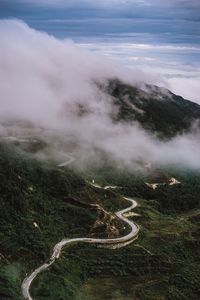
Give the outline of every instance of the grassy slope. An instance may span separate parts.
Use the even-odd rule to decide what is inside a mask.
[[[27,157],[22,157],[20,153],[14,152],[1,144],[0,149],[0,262],[1,266],[0,271],[0,299],[20,299],[20,284],[26,273],[48,258],[52,250],[53,245],[64,237],[81,236],[87,235],[96,218],[96,213],[83,208],[78,208],[68,204],[63,200],[69,195],[73,195],[80,192],[86,188],[85,181],[70,170],[62,171],[54,167],[50,167],[40,163]],[[33,226],[35,221],[38,227]]]
[[[151,300],[162,299],[199,299],[200,287],[200,252],[199,248],[200,234],[199,230],[200,216],[198,208],[199,174],[188,174],[178,173],[183,184],[179,187],[162,187],[154,193],[146,187],[142,178],[126,172],[105,169],[97,174],[100,182],[115,184],[125,187],[117,192],[131,195],[137,195],[149,200],[139,200],[140,207],[136,209],[141,216],[134,218],[141,227],[141,231],[137,241],[131,245],[121,249],[115,250],[102,249],[82,244],[71,245],[63,253],[61,259],[46,272],[40,275],[34,283],[32,291],[35,298],[39,300],[72,299],[76,300],[113,299],[127,300],[132,299]],[[89,188],[79,176],[70,170],[62,171],[54,167],[37,162],[14,152],[0,145],[0,193],[1,197],[0,206],[0,266],[0,298],[4,300],[13,299],[21,299],[20,286],[25,274],[48,258],[53,245],[65,236],[86,236],[95,220],[97,215],[85,209],[72,206],[63,201],[67,195],[78,195],[85,201],[104,203],[105,207],[114,210],[120,205],[124,205],[120,200],[114,201],[116,199],[121,199],[119,195]],[[39,228],[34,228],[33,221],[38,224]],[[183,193],[188,201],[182,201]],[[174,195],[172,203],[170,195]],[[188,207],[185,202],[191,203]]]
[[[178,299],[199,299],[200,287],[200,264],[199,235],[199,225],[200,215],[198,210],[195,210],[174,215],[167,215],[158,211],[147,202],[140,199],[138,201],[140,205],[137,210],[140,216],[134,218],[141,227],[141,231],[138,240],[133,244],[121,249],[113,250],[98,248],[82,244],[69,246],[64,252],[61,260],[54,265],[50,272],[43,273],[34,284],[34,293],[37,299],[43,300],[48,299],[85,299],[89,300],[116,299],[120,300],[139,299],[143,300]],[[78,278],[83,284],[82,289],[78,289],[75,294],[70,293],[70,288],[66,294],[56,291],[55,288],[49,290],[49,282],[55,287],[67,280]],[[46,294],[44,294],[44,287],[46,287]]]
[[[189,213],[185,213],[173,215],[168,215],[160,213],[147,202],[143,200],[139,200],[140,206],[137,210],[141,216],[136,218],[137,222],[141,227],[141,231],[138,240],[134,243],[126,248],[115,250],[115,252],[99,249],[92,250],[85,247],[78,251],[86,265],[86,259],[89,255],[90,258],[86,268],[91,279],[87,281],[83,288],[88,300],[101,299],[117,299],[121,300],[138,299],[146,300],[167,299],[199,299],[200,287],[200,250],[199,229],[200,211],[196,210]],[[198,214],[198,218],[193,216]],[[71,258],[75,255],[73,250],[73,255]]]
[[[199,299],[200,287],[200,252],[199,248],[200,240],[199,230],[200,218],[198,191],[198,183],[199,174],[174,171],[173,176],[178,175],[178,179],[183,181],[182,186],[162,187],[156,191],[149,190],[144,184],[142,177],[136,177],[132,174],[121,174],[121,171],[111,170],[104,170],[98,172],[97,179],[105,184],[109,182],[124,186],[124,192],[130,195],[136,194],[141,195],[146,195],[149,200],[138,199],[140,206],[136,209],[140,216],[133,219],[141,226],[141,231],[138,239],[135,243],[122,249],[115,250],[101,249],[85,245],[77,245],[71,246],[65,251],[61,261],[57,265],[58,269],[65,262],[65,278],[70,278],[71,274],[79,274],[78,276],[84,284],[81,290],[78,290],[73,299],[85,299],[89,300],[114,299],[124,300],[135,299],[147,300],[166,299]],[[41,300],[56,298],[48,289],[48,296],[39,297],[43,287],[44,287],[52,277],[52,273],[45,273],[38,280],[35,285],[35,295]],[[182,199],[183,193],[190,204],[188,207]],[[109,199],[104,200],[104,205],[110,206]],[[194,198],[190,202],[191,190]],[[173,198],[176,203],[171,200],[170,195],[174,195]]]

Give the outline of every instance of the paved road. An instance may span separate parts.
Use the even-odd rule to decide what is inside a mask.
[[[58,167],[65,167],[69,165],[70,164],[75,161],[75,158],[72,156],[68,154],[65,154],[65,156],[69,159],[63,163],[59,164]]]
[[[29,300],[33,300],[30,294],[30,288],[33,281],[37,275],[48,268],[60,257],[62,248],[68,244],[80,242],[85,243],[100,245],[102,247],[106,247],[111,246],[109,247],[116,248],[123,247],[132,242],[136,239],[139,231],[138,225],[131,221],[127,219],[124,215],[125,213],[129,212],[137,206],[137,202],[131,198],[124,197],[124,199],[131,203],[131,205],[125,209],[119,211],[115,213],[116,216],[130,226],[130,233],[122,237],[117,238],[113,239],[109,239],[87,238],[80,238],[64,239],[59,242],[54,246],[53,253],[48,262],[45,263],[36,269],[29,275],[25,278],[22,284],[21,288],[24,299]],[[75,160],[70,156],[68,156],[69,160],[65,163],[58,165],[61,167],[65,166]],[[101,189],[103,188],[94,184],[90,184]],[[102,189],[107,189],[110,187],[106,186]],[[94,206],[99,207],[95,203]],[[109,188],[115,188],[114,186]]]

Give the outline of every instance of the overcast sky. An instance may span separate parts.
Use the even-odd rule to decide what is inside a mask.
[[[86,18],[97,17],[113,17],[111,16],[120,17],[138,17],[161,18],[159,19],[168,18],[175,18],[173,17],[195,20],[199,20],[200,16],[199,12],[200,6],[200,0],[170,0],[166,1],[152,0],[103,0],[99,1],[89,0],[26,0],[0,0],[1,16],[32,16],[37,17],[37,14],[45,16],[49,16],[60,17],[75,17],[81,16]]]
[[[200,17],[200,0],[169,0],[165,1],[153,0],[102,0],[100,1],[88,0],[0,0],[0,18],[17,18],[25,20],[31,26],[48,32],[61,37],[86,36],[102,36],[109,33],[119,33],[136,32],[151,33],[155,34],[164,33],[180,34],[180,41],[191,43],[199,42],[200,26],[199,27]]]
[[[199,83],[200,79],[200,0],[107,0],[96,1],[92,0],[0,0],[0,18],[17,18],[23,20],[32,27],[38,30],[41,30],[60,38],[70,38],[83,47],[92,51],[95,51],[120,61],[133,68],[136,66],[149,71],[156,72],[159,76],[163,76],[173,91],[182,95],[188,98],[199,102],[200,87]]]

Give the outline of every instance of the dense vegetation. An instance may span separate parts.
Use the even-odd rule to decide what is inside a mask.
[[[113,211],[127,204],[122,201],[121,193],[138,197],[139,207],[135,210],[139,215],[133,219],[142,227],[137,241],[127,247],[115,250],[104,249],[82,244],[76,244],[68,246],[58,261],[47,271],[42,274],[35,280],[31,291],[36,300],[72,300],[96,300],[109,299],[128,300],[133,299],[146,300],[199,299],[200,291],[200,233],[199,184],[200,176],[198,172],[178,170],[162,170],[162,174],[157,175],[156,180],[163,180],[171,176],[175,177],[182,183],[174,186],[163,185],[154,190],[148,187],[145,182],[153,182],[155,175],[151,172],[145,175],[112,168],[105,168],[94,170],[89,176],[85,174],[86,178],[104,184],[113,184],[119,186],[117,190],[111,192],[90,188],[81,176],[69,169],[63,170],[57,168],[52,164],[42,163],[32,159],[27,155],[15,151],[4,145],[0,145],[0,300],[12,300],[21,299],[20,285],[26,274],[49,258],[54,244],[64,237],[87,236],[97,217],[96,212],[89,209],[71,204],[67,201],[67,197],[75,196],[88,203],[100,203],[106,208]]]
[[[155,133],[164,138],[168,138],[174,136],[178,133],[190,130],[193,123],[200,120],[200,106],[197,104],[189,101],[168,91],[155,86],[150,86],[146,85],[143,90],[123,83],[113,79],[109,84],[106,90],[112,95],[114,103],[119,107],[119,111],[115,119],[117,121],[123,122],[138,121],[142,127]]]
[[[105,185],[110,184],[115,185],[119,187],[118,191],[126,195],[139,197],[148,200],[152,200],[156,208],[162,212],[167,213],[172,213],[181,212],[200,207],[200,173],[199,171],[179,169],[156,169],[144,172],[146,173],[129,171],[113,167],[105,167],[97,169],[94,174],[90,174],[90,178],[94,178],[98,181]],[[165,183],[172,177],[176,178],[181,183],[176,185],[171,186],[167,184],[163,184],[154,190],[146,185],[147,182],[152,183],[156,182]]]
[[[200,291],[200,249],[199,222],[200,211],[194,211],[189,213],[173,215],[173,216],[160,213],[146,201],[139,200],[140,206],[137,211],[142,215],[136,219],[141,226],[141,232],[137,241],[131,245],[122,249],[116,250],[114,254],[107,251],[84,249],[79,250],[85,262],[89,253],[91,262],[88,267],[89,277],[94,278],[86,282],[84,288],[89,300],[96,299],[112,299],[114,298],[122,300],[139,299],[147,300],[176,299],[199,299]]]
[[[0,261],[1,267],[0,276],[1,280],[0,295],[0,299],[20,299],[20,281],[30,269],[36,266],[47,259],[50,255],[54,244],[66,236],[87,235],[96,219],[96,213],[87,209],[68,204],[65,200],[67,196],[76,194],[85,189],[85,182],[71,170],[64,171],[52,166],[45,165],[24,155],[22,156],[20,152],[12,151],[9,147],[0,145]]]

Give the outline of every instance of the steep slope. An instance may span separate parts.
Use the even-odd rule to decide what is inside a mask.
[[[95,181],[106,185],[110,184],[119,186],[118,190],[110,191],[92,188],[77,174],[70,169],[61,170],[52,165],[34,160],[27,156],[1,145],[0,150],[0,247],[0,299],[5,300],[22,300],[20,288],[25,275],[45,261],[51,253],[53,245],[64,237],[91,236],[102,235],[109,222],[105,216],[100,216],[93,210],[89,209],[89,203],[98,203],[104,206],[107,210],[114,211],[124,205],[121,194],[134,195],[149,201],[138,199],[139,206],[136,211],[140,215],[132,217],[142,227],[137,242],[122,249],[114,250],[97,248],[86,245],[75,244],[64,250],[61,257],[48,271],[43,273],[33,284],[32,291],[34,299],[41,300],[52,300],[59,299],[68,300],[111,299],[118,294],[123,299],[153,300],[186,299],[198,299],[200,289],[199,282],[200,259],[199,246],[199,172],[195,173],[168,170],[168,176],[176,177],[182,183],[176,186],[162,186],[155,190],[150,189],[144,182],[152,180],[150,174],[149,178],[120,169],[110,169],[103,168],[95,173],[84,174],[90,180],[95,177]],[[94,234],[92,230],[99,217],[104,228],[99,228]],[[79,204],[74,198],[78,198],[82,200]],[[80,288],[85,283],[87,287]]]
[[[104,210],[96,210],[90,207],[89,203],[101,203],[101,197],[105,196],[97,193],[77,174],[71,170],[67,169],[62,170],[53,165],[37,161],[28,156],[5,145],[0,144],[0,298],[3,300],[14,299],[12,300],[21,299],[21,283],[26,273],[48,258],[54,245],[65,237],[92,236],[112,237],[119,236],[124,230],[118,220]],[[67,289],[69,282],[64,286]],[[103,193],[108,195],[110,191]],[[80,199],[84,202],[82,202],[76,199]]]
[[[4,300],[13,299],[21,299],[21,283],[26,274],[46,260],[50,255],[53,245],[64,237],[91,236],[99,236],[112,235],[114,231],[117,235],[123,231],[118,223],[114,222],[112,214],[99,213],[90,209],[89,203],[98,203],[111,212],[123,207],[122,194],[139,197],[147,200],[138,200],[139,204],[137,221],[141,226],[141,234],[136,244],[121,250],[117,250],[115,254],[110,250],[95,249],[88,246],[74,245],[70,250],[63,253],[62,257],[55,266],[34,282],[33,291],[34,298],[40,300],[69,299],[94,299],[93,295],[89,298],[80,289],[81,284],[93,276],[99,285],[99,274],[102,278],[108,276],[115,281],[119,278],[120,282],[125,282],[136,290],[130,294],[142,300],[169,299],[197,299],[200,290],[199,283],[200,258],[199,247],[199,184],[200,176],[199,172],[176,170],[163,170],[163,174],[155,178],[155,174],[141,174],[114,167],[110,169],[108,164],[101,165],[101,170],[91,169],[80,175],[71,169],[59,169],[50,162],[43,163],[33,159],[23,152],[13,150],[6,146],[0,144],[0,298]],[[113,118],[115,122],[128,122],[137,121],[146,129],[157,134],[162,138],[169,138],[179,133],[190,130],[191,126],[200,119],[200,106],[157,87],[145,86],[143,90],[117,81],[111,81],[104,91],[112,96],[113,101],[118,108],[118,113]],[[21,141],[21,150],[34,153],[46,147],[45,143],[36,138],[29,143]],[[153,183],[163,177],[168,179],[173,176],[181,183],[173,186],[167,184],[159,186],[156,190],[151,189],[145,182]],[[103,191],[90,187],[83,178],[84,177],[104,185],[117,185],[119,189],[112,191]],[[20,144],[19,139],[12,141],[12,146]],[[102,296],[96,295],[98,300],[111,298]],[[131,277],[128,282],[127,276]]]
[[[106,91],[113,97],[113,101],[119,110],[117,115],[114,121],[123,122],[137,121],[146,129],[158,134],[161,137],[170,137],[174,136],[178,133],[181,133],[189,130],[194,123],[200,121],[200,107],[199,105],[174,94],[167,90],[156,86],[145,85],[142,89],[125,84],[117,80],[112,80],[107,84]]]

